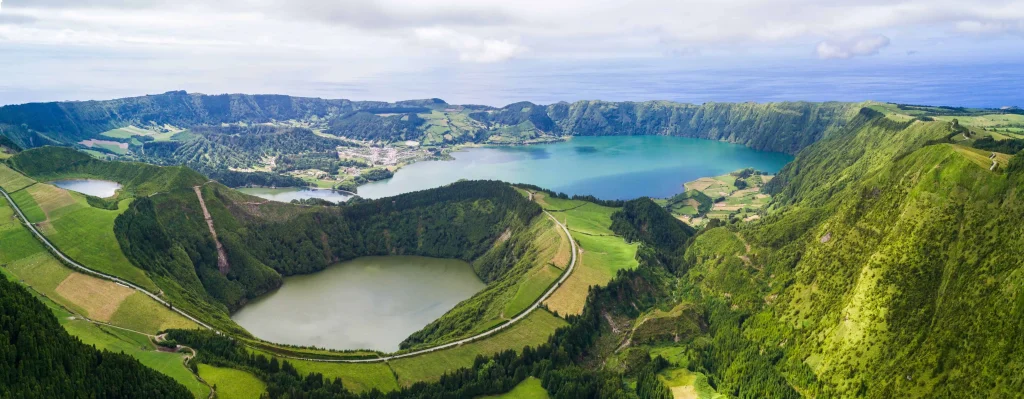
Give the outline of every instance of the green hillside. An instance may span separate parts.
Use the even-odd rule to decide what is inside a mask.
[[[681,281],[688,299],[704,303],[710,314],[710,343],[693,357],[719,390],[736,396],[1011,397],[1020,393],[1024,351],[1010,339],[1021,332],[1024,308],[1019,266],[1024,264],[1024,254],[1014,240],[1024,236],[1019,220],[1024,212],[1017,200],[1021,178],[996,171],[964,154],[964,149],[941,139],[951,131],[949,122],[896,121],[866,110],[847,129],[806,149],[771,182],[775,210],[760,223],[722,227],[700,234],[686,254],[688,272]]]

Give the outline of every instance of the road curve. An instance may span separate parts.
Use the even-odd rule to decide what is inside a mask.
[[[494,334],[524,319],[535,310],[557,290],[572,273],[577,262],[578,248],[568,228],[547,211],[543,213],[564,231],[571,244],[571,257],[570,264],[555,283],[528,308],[506,322],[491,329],[470,337],[433,347],[395,355],[363,359],[332,359],[296,357],[278,354],[274,354],[275,357],[298,360],[331,363],[371,363],[382,362],[424,354],[459,346]],[[154,294],[136,285],[117,277],[93,270],[74,261],[59,250],[28,221],[18,206],[4,189],[0,188],[0,191],[25,225],[53,253],[67,264],[86,273],[119,283],[144,293],[165,306],[205,328],[218,331],[196,318],[174,307]]]
[[[213,330],[213,328],[194,317],[176,308],[156,295],[132,283],[117,277],[94,270],[84,266],[76,262],[55,247],[45,236],[41,234],[31,222],[29,222],[18,206],[5,190],[0,187],[0,191],[25,225],[48,249],[65,263],[87,274],[95,276],[121,284],[134,289],[147,295],[175,312],[205,328]]]
[[[384,362],[392,360],[420,355],[459,346],[494,334],[522,320],[535,310],[557,290],[571,274],[577,262],[577,256],[578,250],[575,242],[568,228],[547,211],[542,212],[557,224],[565,233],[570,242],[572,251],[570,264],[557,281],[528,308],[506,322],[494,328],[471,337],[429,348],[406,353],[374,358],[362,359],[325,359],[294,357],[275,354],[274,356],[290,359],[334,363],[367,363]]]

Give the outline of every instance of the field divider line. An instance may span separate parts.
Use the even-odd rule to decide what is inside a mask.
[[[172,306],[169,302],[165,301],[153,293],[143,288],[123,279],[97,271],[82,265],[73,260],[62,252],[54,245],[40,232],[36,228],[27,218],[23,213],[20,208],[5,190],[0,187],[0,191],[24,224],[45,247],[63,263],[87,274],[117,283],[134,289],[147,295],[164,306],[203,327],[214,331],[218,331],[205,323],[179,309]]]
[[[571,261],[568,267],[557,281],[528,308],[509,320],[491,329],[470,337],[433,347],[396,355],[365,359],[337,359],[305,358],[274,354],[273,356],[296,360],[332,363],[368,363],[387,362],[393,360],[420,355],[463,345],[492,335],[524,319],[534,311],[556,291],[566,280],[571,274],[577,262],[578,248],[568,228],[547,211],[543,210],[544,214],[554,221],[565,233],[571,245]]]

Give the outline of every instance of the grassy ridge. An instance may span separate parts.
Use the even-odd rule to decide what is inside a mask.
[[[568,259],[558,251],[568,251],[567,247],[560,244],[565,240],[558,226],[544,215],[536,215],[528,227],[514,232],[509,229],[507,238],[499,239],[491,249],[472,263],[479,276],[490,269],[502,273],[492,280],[484,290],[461,303],[441,317],[410,336],[403,344],[403,348],[421,348],[455,340],[485,331],[512,318],[530,306],[561,274],[567,263],[556,265],[552,263],[559,259]]]
[[[759,224],[718,228],[700,235],[686,254],[692,266],[684,281],[711,308],[712,332],[710,349],[697,356],[721,390],[735,396],[756,388],[749,376],[771,381],[775,372],[803,395],[890,397],[902,396],[921,397],[1014,396],[1019,390],[1019,373],[1024,367],[1024,351],[1005,339],[1022,331],[1024,311],[1019,265],[1024,265],[1023,228],[1018,222],[1024,215],[1019,199],[1021,180],[1011,175],[990,171],[952,144],[927,145],[950,132],[948,122],[896,121],[863,113],[856,127],[809,147],[773,181],[777,210]],[[764,367],[757,348],[778,347],[768,354],[778,359],[775,367]],[[738,317],[748,318],[739,329],[729,324]]]

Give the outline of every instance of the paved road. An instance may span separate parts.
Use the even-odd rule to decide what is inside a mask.
[[[67,264],[87,274],[100,277],[126,286],[132,288],[145,294],[177,313],[189,319],[203,327],[212,330],[213,328],[194,317],[176,308],[156,295],[132,283],[117,277],[103,273],[97,271],[84,266],[76,262],[59,250],[43,235],[39,232],[33,224],[29,222],[18,206],[5,190],[0,187],[0,191],[17,214],[22,221],[29,229],[50,251]]]
[[[560,287],[573,271],[577,262],[577,246],[568,228],[547,211],[542,211],[563,230],[570,241],[572,254],[569,266],[556,283],[552,286],[528,308],[508,321],[492,329],[470,337],[435,347],[395,355],[364,359],[329,359],[296,357],[276,354],[274,356],[283,358],[318,362],[339,363],[366,363],[383,362],[401,358],[410,357],[459,346],[494,334],[524,319],[535,310]],[[52,252],[67,264],[86,273],[119,283],[142,292],[181,315],[208,329],[216,330],[194,317],[176,308],[171,307],[169,303],[152,293],[136,285],[117,277],[96,271],[80,264],[65,255],[60,251],[28,221],[18,206],[4,189],[0,188],[0,191],[24,223]]]

